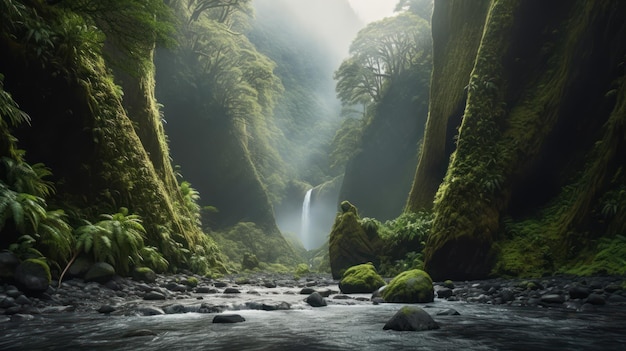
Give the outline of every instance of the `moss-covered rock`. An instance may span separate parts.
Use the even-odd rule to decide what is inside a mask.
[[[432,302],[434,299],[434,291],[431,277],[424,271],[416,269],[403,272],[394,278],[382,292],[382,297],[386,302],[399,303],[417,303]]]
[[[151,269],[147,267],[136,267],[132,272],[132,277],[134,280],[148,282],[155,282],[156,280],[156,273]]]
[[[198,286],[199,282],[197,278],[192,276],[193,277],[187,277],[184,281],[183,279],[182,284],[189,287],[194,288]]]
[[[339,284],[339,287],[342,292],[347,294],[354,293],[370,293],[385,285],[385,282],[377,272],[376,269],[372,263],[367,263],[348,268],[345,272]]]
[[[337,216],[330,234],[329,243],[329,253],[331,272],[334,279],[339,279],[347,268],[356,265],[377,260],[376,253],[368,237],[366,232],[360,223],[357,208],[348,201],[341,202],[341,211]]]
[[[51,276],[50,269],[45,260],[39,259],[28,259],[20,263],[15,272],[15,279],[20,286],[26,291],[31,292],[43,292],[47,290],[51,281]]]

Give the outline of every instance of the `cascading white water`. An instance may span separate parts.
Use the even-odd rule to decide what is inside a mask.
[[[306,194],[304,198],[302,208],[301,227],[300,238],[302,242],[305,249],[309,250],[311,249],[310,226],[310,210],[311,194],[313,189],[309,189]]]

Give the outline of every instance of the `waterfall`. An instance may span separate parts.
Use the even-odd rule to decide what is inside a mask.
[[[302,242],[305,249],[310,250],[311,248],[310,227],[310,210],[311,194],[313,189],[309,189],[306,194],[304,198],[302,207],[301,230],[300,237]]]

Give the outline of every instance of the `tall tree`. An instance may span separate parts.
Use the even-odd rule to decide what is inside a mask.
[[[423,64],[430,56],[431,50],[429,25],[425,20],[408,12],[404,12],[394,17],[390,17],[370,24],[360,31],[350,46],[350,57],[342,62],[339,68],[335,73],[336,89],[339,99],[346,105],[369,105],[380,101],[384,84],[388,80],[394,80],[414,65]]]

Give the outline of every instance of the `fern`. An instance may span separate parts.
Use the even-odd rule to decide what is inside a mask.
[[[140,249],[140,253],[141,261],[148,267],[159,273],[165,272],[169,268],[169,263],[161,254],[156,247],[150,246],[146,246]]]
[[[0,174],[10,188],[18,192],[25,193],[44,198],[54,193],[54,188],[52,182],[44,180],[43,178],[52,175],[51,171],[41,163],[31,165],[21,160],[24,154],[23,150],[17,150],[18,160],[7,157],[0,157]]]
[[[40,221],[37,229],[38,239],[37,246],[42,247],[43,251],[48,253],[46,257],[56,262],[67,262],[73,252],[75,241],[70,225],[66,222],[66,216],[62,209],[53,211],[47,211],[44,218]]]
[[[10,189],[0,181],[0,230],[2,230],[6,224],[7,220],[12,219],[16,228],[20,234],[30,234],[34,233],[39,224],[40,220],[45,217],[46,213],[45,206],[45,202],[42,198],[29,194],[23,193],[19,193]]]
[[[189,182],[183,180],[179,187],[181,193],[183,197],[183,203],[185,207],[191,213],[196,224],[201,225],[201,208],[198,202],[200,198],[198,191],[193,188]]]
[[[110,243],[110,255],[109,259],[114,266],[118,269],[121,274],[125,274],[129,272],[131,263],[135,263],[136,260],[140,260],[139,252],[144,245],[145,230],[138,215],[128,214],[128,208],[121,207],[118,213],[111,215],[102,215],[103,219],[95,225],[105,228],[109,234],[108,238]]]

